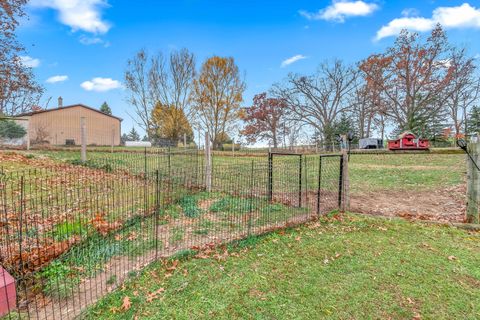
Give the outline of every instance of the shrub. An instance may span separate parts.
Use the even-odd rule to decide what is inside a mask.
[[[9,139],[18,139],[24,137],[27,133],[25,129],[21,126],[15,122],[11,120],[0,120],[0,138]]]

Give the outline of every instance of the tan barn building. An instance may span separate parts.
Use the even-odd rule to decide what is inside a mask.
[[[86,141],[87,145],[120,145],[121,127],[121,118],[107,114],[88,106],[81,104],[63,106],[60,97],[58,108],[36,111],[17,115],[23,119],[28,119],[28,134],[31,144],[40,143],[55,145],[66,145],[70,144],[81,145],[81,123],[83,117],[86,129]]]

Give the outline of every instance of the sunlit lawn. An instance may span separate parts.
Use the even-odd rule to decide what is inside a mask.
[[[165,264],[157,263],[147,268],[137,277],[132,278],[127,284],[103,299],[83,316],[89,319],[306,319],[413,319],[479,319],[480,312],[480,234],[442,226],[430,226],[398,220],[391,221],[346,214],[338,219],[330,218],[310,225],[247,240],[229,248],[226,254],[223,248],[205,257],[183,259],[176,268],[171,261]]]

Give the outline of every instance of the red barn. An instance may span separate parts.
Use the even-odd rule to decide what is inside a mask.
[[[425,139],[416,138],[416,136],[412,133],[407,131],[399,135],[399,139],[395,140],[388,140],[388,150],[429,150],[429,140]]]

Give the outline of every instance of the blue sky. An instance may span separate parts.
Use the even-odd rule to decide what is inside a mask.
[[[173,49],[186,47],[197,55],[198,64],[211,55],[232,56],[245,76],[247,89],[244,95],[244,105],[250,105],[254,94],[267,90],[273,83],[281,81],[289,72],[313,73],[319,63],[326,59],[340,58],[349,63],[354,63],[372,53],[381,51],[393,41],[396,33],[404,27],[426,34],[437,21],[445,25],[451,42],[467,47],[472,55],[480,57],[480,1],[430,0],[366,1],[255,1],[251,0],[237,1],[177,0],[160,1],[94,0],[32,0],[28,7],[29,20],[23,21],[19,31],[19,39],[27,49],[26,63],[34,67],[38,80],[47,89],[42,104],[52,97],[49,107],[56,107],[56,97],[62,95],[65,105],[81,103],[97,108],[106,100],[116,115],[124,118],[123,131],[129,131],[134,123],[128,115],[129,107],[125,100],[127,94],[122,87],[123,74],[127,60],[141,47],[153,52],[160,50],[167,53]]]

